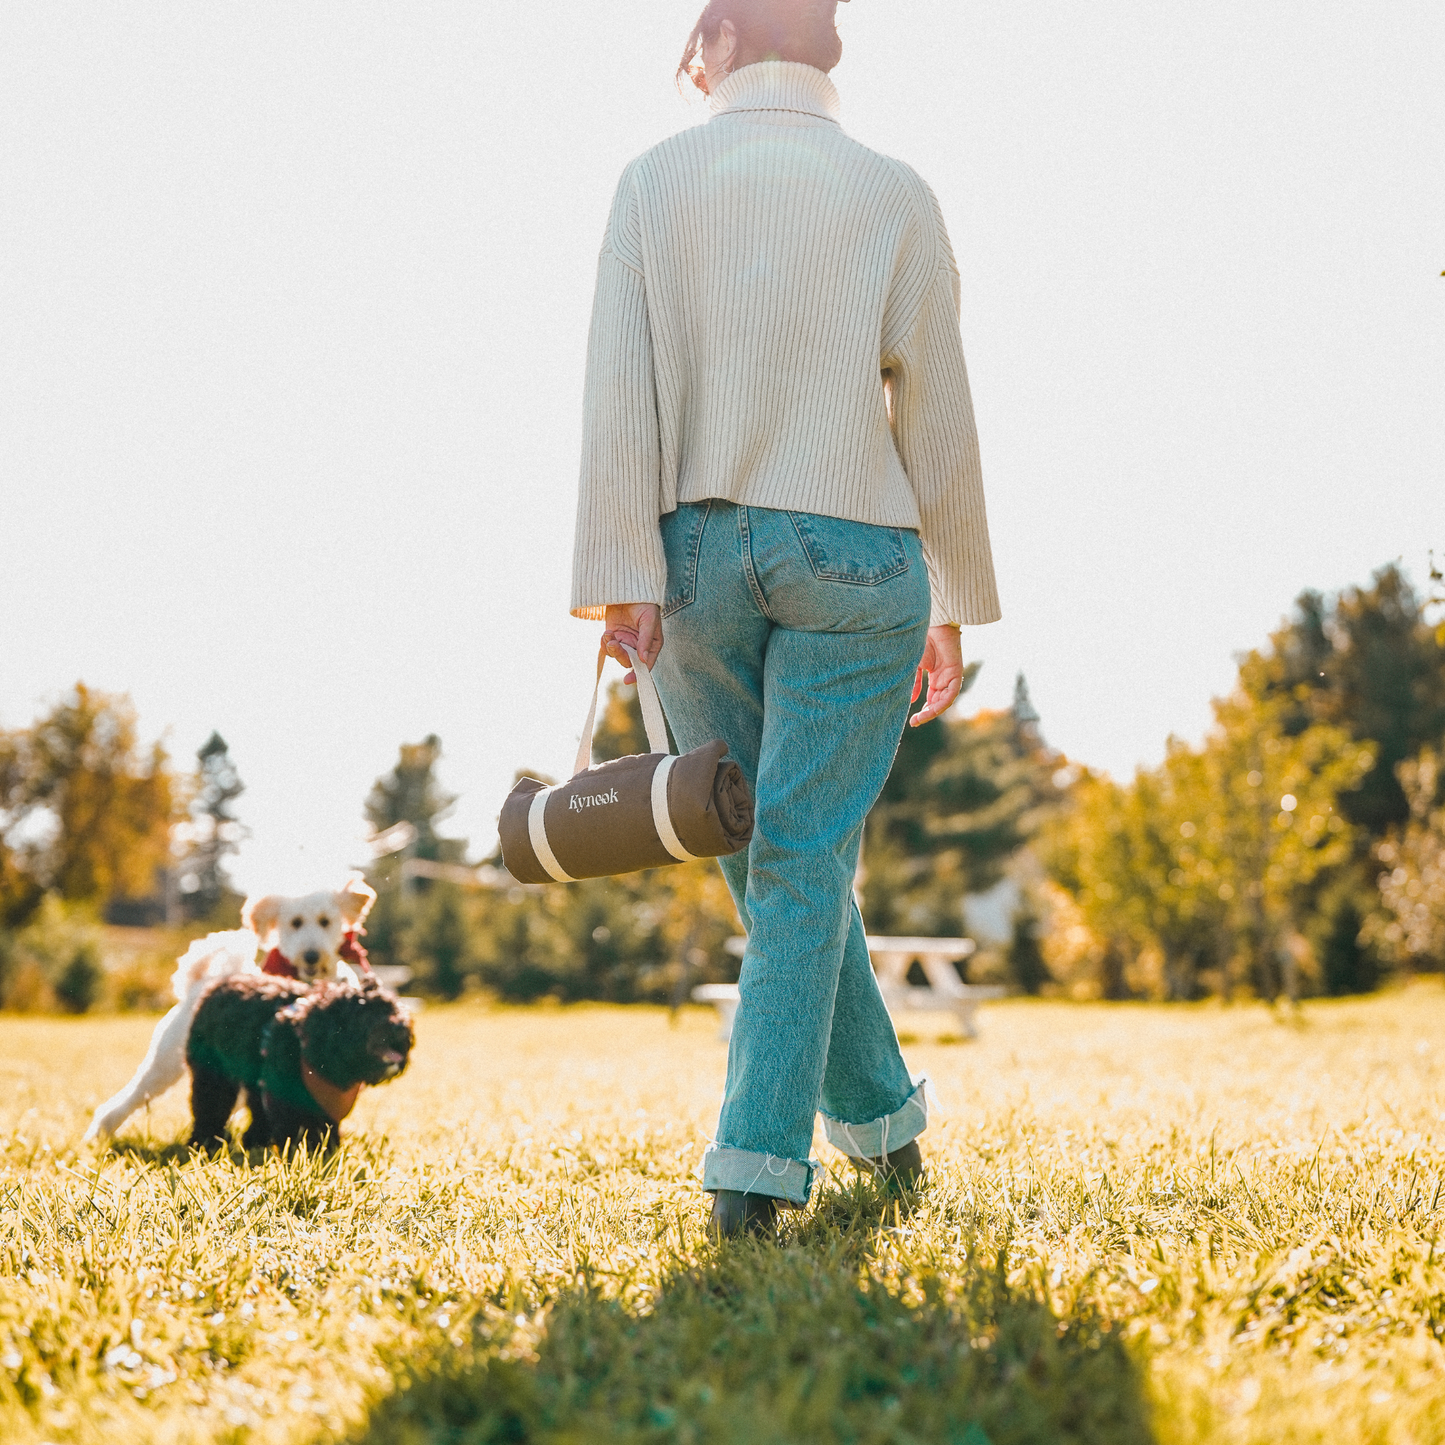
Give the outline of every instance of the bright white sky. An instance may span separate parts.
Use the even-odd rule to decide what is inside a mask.
[[[249,786],[240,808],[254,835],[235,871],[243,886],[312,888],[362,855],[360,800],[403,741],[442,735],[445,783],[463,795],[452,828],[489,849],[498,807],[517,767],[564,773],[583,716],[597,628],[566,617],[584,347],[595,260],[613,184],[626,159],[706,113],[674,92],[671,72],[701,0],[210,5],[9,0],[0,45],[0,725],[23,725],[75,680],[133,695],[147,736],[163,735],[182,761],[219,727]],[[856,0],[839,10],[847,54],[836,74],[850,134],[916,165],[940,195],[963,273],[964,314],[1005,622],[966,633],[965,652],[986,662],[971,704],[1004,706],[1022,668],[1052,743],[1121,775],[1160,756],[1169,732],[1198,737],[1240,651],[1261,641],[1302,587],[1339,588],[1399,555],[1420,579],[1428,546],[1445,547],[1445,13],[1439,0],[996,3]]]

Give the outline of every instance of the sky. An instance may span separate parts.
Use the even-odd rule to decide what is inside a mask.
[[[440,734],[443,782],[460,796],[449,830],[488,852],[502,799],[518,768],[564,776],[585,714],[598,627],[567,617],[585,340],[598,248],[615,181],[627,159],[707,115],[671,78],[700,0],[230,5],[8,1],[0,35],[0,728],[26,725],[77,680],[133,698],[145,738],[161,737],[182,765],[219,728],[248,786],[238,808],[252,834],[233,870],[243,888],[311,890],[365,858],[361,801],[403,742]],[[1262,642],[1303,588],[1340,589],[1399,557],[1418,581],[1445,537],[1445,7],[1435,0],[1191,4],[854,0],[840,7],[842,124],[855,139],[914,164],[939,195],[963,276],[963,332],[979,426],[1004,621],[964,632],[964,656],[985,662],[965,708],[1006,706],[1023,671],[1050,743],[1119,777],[1160,758],[1169,734],[1199,739],[1242,651]]]

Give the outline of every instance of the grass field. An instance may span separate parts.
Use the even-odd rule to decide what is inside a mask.
[[[191,1160],[176,1145],[187,1119],[181,1092],[129,1126],[111,1153],[78,1146],[91,1107],[127,1077],[149,1037],[150,1019],[0,1021],[0,1438],[7,1442],[733,1442],[836,1441],[1010,1445],[1050,1442],[1445,1442],[1445,1096],[1445,992],[1423,985],[1371,1001],[1311,1004],[1294,1023],[1257,1006],[1174,1008],[1007,1003],[987,1011],[978,1043],[905,1042],[910,1064],[934,1076],[947,1116],[925,1135],[933,1181],[913,1216],[899,1219],[820,1142],[831,1175],[808,1214],[789,1217],[780,1246],[708,1247],[695,1169],[726,1063],[710,1014],[605,1009],[490,1011],[464,1006],[423,1012],[414,1067],[396,1084],[363,1094],[345,1149],[330,1159]]]

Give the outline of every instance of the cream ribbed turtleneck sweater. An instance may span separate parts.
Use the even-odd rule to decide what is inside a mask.
[[[662,602],[667,579],[658,518],[680,504],[712,498],[919,530],[929,564],[934,622],[983,623],[999,618],[972,407],[958,327],[958,275],[939,208],[928,187],[910,168],[851,141],[838,125],[838,94],[826,74],[802,64],[767,62],[744,67],[715,88],[710,121],[667,140],[628,165],[620,182],[602,247],[588,355],[572,606],[573,615],[598,619],[607,603]]]

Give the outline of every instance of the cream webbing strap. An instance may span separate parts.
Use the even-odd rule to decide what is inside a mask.
[[[638,695],[651,752],[664,754],[651,780],[651,804],[654,823],[661,841],[671,855],[679,861],[696,861],[696,857],[684,847],[672,822],[668,800],[668,778],[677,758],[670,750],[663,709],[649,669],[640,660],[635,650],[623,644],[632,663],[637,680]]]
[[[671,753],[665,719],[659,696],[649,668],[641,662],[635,650],[624,644],[624,648],[632,663],[637,682],[638,697],[642,713],[650,752],[666,754]]]
[[[654,824],[665,848],[677,861],[695,861],[696,857],[684,847],[673,825],[668,804],[668,778],[677,758],[670,752],[663,710],[650,672],[631,647],[625,647],[636,675],[639,698],[650,751],[664,755],[652,775],[650,801]],[[549,875],[559,882],[577,881],[559,865],[546,834],[545,809],[554,789],[546,788],[534,794],[528,813],[529,837],[538,860]],[[577,756],[573,777],[589,769],[601,678],[606,658],[604,647],[599,652],[595,685]]]
[[[625,647],[637,679],[638,694],[650,752],[666,754],[670,752],[662,707],[649,670],[631,647]],[[607,655],[605,646],[599,649],[594,689],[574,765],[574,776],[589,770],[601,680]]]
[[[692,855],[682,844],[672,822],[668,800],[668,777],[677,759],[675,755],[669,753],[661,759],[651,781],[651,804],[654,823],[661,841],[671,855],[679,861],[696,861],[696,855]]]
[[[554,880],[561,882],[577,881],[560,867],[546,834],[544,813],[548,800],[555,789],[546,787],[535,794],[529,809],[528,818],[529,837],[539,862]]]

